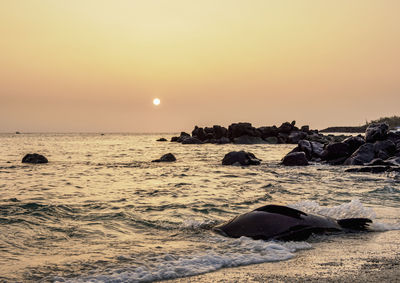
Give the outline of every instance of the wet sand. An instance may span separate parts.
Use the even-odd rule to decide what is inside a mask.
[[[191,277],[172,280],[174,282],[380,282],[400,282],[400,231],[338,235],[326,237],[312,241],[312,249],[297,252],[294,258],[287,261],[266,263],[239,267],[222,269],[215,272]]]

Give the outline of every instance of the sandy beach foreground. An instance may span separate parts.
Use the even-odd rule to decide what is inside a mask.
[[[400,231],[382,232],[344,235],[327,237],[323,242],[312,242],[313,249],[298,252],[295,257],[287,261],[267,263],[240,267],[223,269],[215,272],[187,278],[172,280],[172,282],[399,282],[400,278]]]

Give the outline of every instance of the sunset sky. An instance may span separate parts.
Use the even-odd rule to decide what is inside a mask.
[[[345,0],[323,1],[214,0],[208,1],[168,0],[160,1],[108,0],[0,0],[0,132],[165,132],[185,130],[190,131],[194,125],[205,126],[216,124],[227,126],[232,122],[247,121],[256,126],[279,124],[287,120],[296,120],[298,125],[309,124],[313,129],[337,125],[361,125],[367,120],[400,114],[400,0]],[[155,107],[152,100],[157,97],[162,101]]]

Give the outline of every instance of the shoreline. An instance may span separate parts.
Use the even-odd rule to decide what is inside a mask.
[[[324,238],[323,242],[314,242],[311,249],[296,252],[294,257],[286,261],[274,262],[268,262],[260,264],[221,269],[214,272],[190,277],[168,280],[172,282],[247,282],[380,282],[396,282],[400,277],[400,230],[377,232],[365,234],[352,234],[340,236],[331,236]]]

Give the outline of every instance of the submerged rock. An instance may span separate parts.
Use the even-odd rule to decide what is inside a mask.
[[[176,160],[175,156],[171,153],[168,153],[164,155],[159,159],[151,161],[153,162],[172,162],[176,161]]]
[[[168,140],[164,138],[160,138],[155,141],[161,142],[164,142]]]
[[[289,152],[282,160],[282,164],[286,166],[304,166],[309,165],[308,161],[304,152]]]
[[[23,163],[39,164],[44,163],[48,163],[48,160],[45,156],[35,153],[31,154],[27,154],[23,157],[22,162]]]
[[[224,156],[223,160],[222,161],[222,165],[240,165],[244,166],[253,165],[259,165],[261,160],[255,157],[254,153],[242,151],[237,151],[239,152],[230,152]]]

